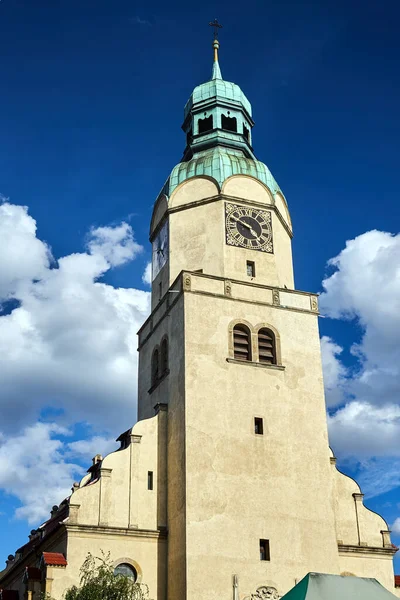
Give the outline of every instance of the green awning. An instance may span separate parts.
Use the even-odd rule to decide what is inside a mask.
[[[375,579],[315,573],[309,573],[291,590],[280,599],[283,600],[388,600],[399,599],[385,588]]]

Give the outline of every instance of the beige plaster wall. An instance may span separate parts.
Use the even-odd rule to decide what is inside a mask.
[[[281,221],[271,205],[274,252],[273,254],[252,250],[236,248],[225,243],[225,201],[224,196],[210,203],[197,205],[169,215],[170,244],[169,265],[169,283],[171,284],[183,269],[191,271],[202,269],[204,273],[217,276],[235,279],[247,279],[246,261],[255,261],[256,275],[254,281],[261,284],[293,289],[294,285],[291,244],[291,238]],[[158,294],[157,281],[154,286],[154,296]],[[183,186],[178,190],[177,194],[186,192]]]
[[[174,208],[218,195],[220,190],[215,180],[209,177],[197,176],[187,180],[178,186],[171,195],[169,202],[169,208]]]
[[[110,554],[110,558],[114,563],[127,562],[135,566],[139,575],[139,581],[148,584],[150,591],[150,597],[159,600],[165,600],[166,596],[163,591],[165,588],[166,540],[154,538],[135,537],[131,535],[107,533],[100,531],[86,532],[68,532],[68,551],[67,555],[68,565],[65,569],[53,569],[52,597],[56,600],[61,600],[66,589],[71,586],[79,584],[79,570],[89,552],[98,557],[102,556],[102,551]]]
[[[352,554],[344,553],[346,554],[340,554],[340,572],[351,573],[358,577],[376,578],[384,587],[395,594],[399,592],[394,587],[393,563],[391,558],[385,557],[377,557],[373,555],[361,554],[357,555],[356,553]]]
[[[140,419],[154,413],[154,406],[159,403],[168,404],[167,480],[168,532],[168,599],[185,598],[186,578],[186,546],[185,469],[185,419],[184,400],[185,396],[184,313],[183,297],[178,295],[176,302],[167,312],[165,306],[160,310],[165,316],[160,322],[156,321],[153,329],[146,330],[148,336],[141,345],[139,357],[139,376],[138,415]],[[169,374],[151,393],[151,357],[155,346],[159,344],[166,334],[169,340]],[[174,295],[172,301],[176,300]]]
[[[331,481],[317,319],[315,315],[189,293],[185,297],[186,395],[185,399],[187,548],[188,598],[229,599],[232,593],[231,575],[237,573],[241,582],[241,593],[255,592],[255,583],[274,582],[281,595],[292,587],[296,578],[309,571],[338,572],[339,563],[330,493]],[[280,334],[284,371],[226,362],[229,354],[227,331],[232,318],[246,320],[254,325],[263,322],[272,324]],[[271,542],[271,562],[259,561],[259,541],[263,537]],[[254,415],[264,418],[264,436],[254,435]]]
[[[71,504],[79,506],[76,520],[77,524],[119,527],[136,527],[155,530],[160,524],[158,520],[159,513],[158,498],[164,497],[164,514],[161,525],[165,525],[165,488],[158,489],[159,454],[158,450],[160,445],[165,448],[166,442],[166,432],[159,433],[159,424],[160,414],[158,416],[137,422],[132,431],[132,442],[128,448],[111,453],[103,459],[100,470],[100,477],[97,481],[85,485],[86,477],[81,483],[81,487],[77,489],[71,498]],[[154,490],[147,490],[148,471],[152,471],[154,475]]]

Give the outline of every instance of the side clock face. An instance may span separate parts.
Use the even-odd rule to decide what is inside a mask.
[[[166,221],[154,239],[152,243],[152,280],[154,280],[167,261],[168,257],[168,244],[169,240],[168,229],[168,221]]]
[[[225,206],[226,244],[248,249],[261,251],[269,253],[273,253],[272,225],[271,220],[271,213],[264,210],[226,203]]]

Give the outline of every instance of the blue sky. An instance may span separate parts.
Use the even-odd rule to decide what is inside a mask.
[[[26,243],[32,258],[9,295],[30,308],[46,332],[51,331],[50,305],[60,307],[74,271],[81,273],[88,314],[81,307],[75,318],[87,324],[91,305],[115,318],[115,346],[122,357],[124,320],[115,308],[125,302],[135,310],[128,324],[132,333],[146,313],[146,296],[135,290],[149,290],[141,279],[150,257],[148,230],[153,202],[173,166],[180,161],[184,145],[183,107],[194,86],[210,77],[212,60],[210,20],[217,16],[222,23],[220,60],[223,77],[240,85],[252,103],[255,123],[252,140],[257,157],[266,162],[287,197],[295,230],[293,249],[297,288],[320,292],[325,278],[324,311],[329,318],[321,319],[321,335],[326,336],[325,352],[331,431],[343,469],[362,480],[368,490],[368,506],[383,513],[391,525],[400,517],[398,437],[400,376],[393,357],[399,357],[400,345],[392,335],[398,323],[399,273],[399,215],[397,190],[400,86],[398,75],[400,9],[395,1],[275,2],[240,2],[130,2],[126,0],[0,0],[1,98],[0,192],[11,207],[3,221],[14,234],[22,223],[30,231],[9,244],[1,261],[20,266],[26,259],[12,255],[13,243]],[[7,399],[3,393],[0,455],[0,526],[7,534],[0,539],[0,555],[4,557],[25,541],[29,528],[23,506],[32,507],[37,443],[43,442],[41,459],[63,490],[88,460],[92,449],[118,436],[121,421],[109,419],[109,400],[115,383],[126,427],[135,419],[135,403],[129,401],[128,387],[111,379],[106,395],[85,379],[75,400],[69,386],[74,365],[39,378],[20,362],[24,376],[7,382]],[[54,260],[67,256],[57,282],[46,287],[46,308],[14,287],[24,281],[41,279],[46,268],[43,240],[50,246]],[[4,455],[25,448],[19,460],[12,462],[19,484],[1,466],[1,447]],[[90,360],[94,370],[109,359],[99,353]],[[86,352],[98,323],[88,326]],[[128,288],[128,299],[119,292],[108,299],[114,288]],[[100,294],[93,281],[100,278],[107,286]],[[6,303],[1,318],[7,317],[14,305]],[[66,320],[56,325],[59,330],[72,328]],[[3,361],[2,373],[10,374],[10,364]],[[400,521],[393,539],[400,543]],[[73,341],[62,339],[63,353]],[[326,266],[329,259],[339,256],[334,265]],[[10,323],[22,331],[21,320]],[[14,208],[27,205],[29,213]],[[385,481],[380,490],[373,481]],[[110,243],[117,250],[110,256]],[[373,434],[379,430],[379,444]]]

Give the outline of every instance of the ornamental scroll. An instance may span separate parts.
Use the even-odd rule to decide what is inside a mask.
[[[280,597],[276,588],[268,586],[262,586],[257,588],[256,592],[245,598],[244,600],[279,600]]]

